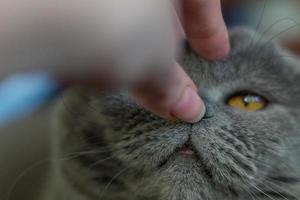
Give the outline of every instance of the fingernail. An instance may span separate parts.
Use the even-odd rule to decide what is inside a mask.
[[[195,123],[201,120],[204,116],[206,111],[204,103],[195,90],[190,87],[186,87],[181,97],[178,101],[174,106],[171,112],[172,115],[178,119],[187,122],[191,123]]]

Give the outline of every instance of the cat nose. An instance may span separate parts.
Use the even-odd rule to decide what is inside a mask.
[[[206,109],[206,111],[204,117],[203,116],[202,120],[209,119],[214,117],[213,107],[211,101],[212,103],[212,101],[208,99],[205,95],[201,94],[203,95],[200,94],[201,97],[205,105]]]
[[[210,113],[209,115],[206,111],[206,113],[202,119],[205,120],[205,119],[209,119],[215,117]]]

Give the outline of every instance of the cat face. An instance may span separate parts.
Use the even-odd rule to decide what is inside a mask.
[[[122,167],[138,170],[148,174],[162,191],[160,198],[165,199],[231,199],[238,198],[242,196],[251,196],[251,190],[258,197],[262,192],[254,188],[262,187],[266,181],[278,180],[283,177],[290,178],[295,178],[295,174],[290,173],[282,163],[287,163],[287,152],[296,143],[299,132],[300,86],[300,67],[277,47],[272,43],[256,36],[247,30],[236,30],[231,33],[232,53],[225,61],[208,62],[201,59],[194,53],[188,50],[181,63],[199,88],[199,94],[203,98],[207,108],[207,112],[204,118],[200,122],[193,124],[167,121],[147,112],[134,103],[127,94],[105,95],[94,94],[82,95],[85,103],[84,109],[73,108],[79,110],[87,110],[83,116],[75,118],[73,114],[67,121],[74,132],[81,136],[90,131],[81,131],[92,123],[94,128],[93,135],[101,136],[101,146],[93,145],[94,150],[104,145],[112,149],[114,156]]]

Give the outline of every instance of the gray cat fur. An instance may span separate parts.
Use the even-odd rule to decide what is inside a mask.
[[[77,88],[69,91],[61,98],[55,118],[52,170],[49,174],[49,183],[44,194],[43,200],[171,200],[231,200],[272,199],[300,199],[300,174],[294,161],[297,157],[296,151],[300,136],[300,84],[300,64],[273,42],[261,37],[250,30],[239,28],[230,32],[232,51],[229,57],[223,61],[209,62],[201,59],[190,50],[187,51],[181,63],[200,89],[199,93],[205,101],[207,112],[204,119],[193,125],[180,122],[170,122],[151,114],[138,106],[124,93],[109,95]],[[268,99],[269,103],[265,109],[254,112],[241,111],[229,107],[226,103],[227,97],[241,91],[251,91]],[[189,140],[197,156],[192,158],[181,156],[176,151]]]

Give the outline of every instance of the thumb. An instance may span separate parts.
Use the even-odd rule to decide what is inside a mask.
[[[203,117],[205,113],[205,106],[202,100],[199,96],[197,92],[197,88],[193,82],[179,65],[175,63],[175,66],[164,71],[160,71],[160,72],[138,86],[138,87],[131,90],[131,95],[136,102],[148,110],[156,114],[161,117],[173,120],[178,119],[185,122],[194,123],[200,121]]]

